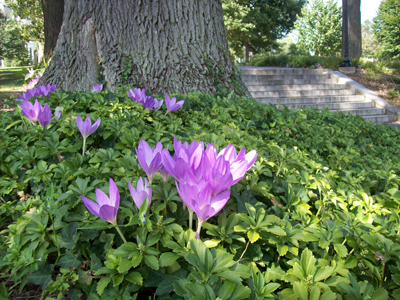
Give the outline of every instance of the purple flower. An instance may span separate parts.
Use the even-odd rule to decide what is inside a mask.
[[[255,162],[257,158],[257,153],[255,149],[245,154],[245,150],[246,149],[242,148],[237,155],[235,145],[231,144],[219,152],[218,157],[223,156],[230,164],[230,168],[234,181],[233,185],[239,181],[243,178],[245,173],[250,169]]]
[[[230,190],[224,191],[214,196],[211,195],[211,184],[205,180],[197,181],[188,171],[180,182],[176,184],[179,195],[189,211],[189,225],[191,229],[192,213],[195,212],[198,219],[198,227],[196,233],[196,238],[199,238],[202,223],[216,214],[223,208],[229,199],[230,195]]]
[[[287,62],[286,67],[287,68],[289,68],[289,64]]]
[[[143,103],[144,100],[146,96],[145,93],[145,89],[141,89],[135,88],[132,90],[131,88],[127,93],[128,97],[130,97],[133,101]]]
[[[163,102],[163,100],[160,100],[154,99],[155,103],[153,109],[153,110],[157,110],[162,106]]]
[[[47,85],[43,85],[37,88],[28,89],[26,92],[19,96],[19,98],[16,98],[16,101],[21,101],[28,100],[32,97],[39,96],[44,96],[49,97],[49,93],[52,92],[53,92],[57,89],[56,85],[51,85],[53,86]]]
[[[169,112],[178,110],[184,103],[184,100],[182,100],[176,103],[176,97],[173,97],[171,100],[167,93],[166,92],[165,97],[165,103],[167,107],[167,113]]]
[[[362,65],[358,65],[358,68],[361,69],[362,67]]]
[[[42,107],[39,114],[38,119],[41,125],[45,128],[49,123],[51,119],[51,110],[47,103],[46,102],[43,108]]]
[[[76,122],[77,126],[83,137],[85,139],[97,129],[100,124],[101,120],[100,117],[92,126],[91,124],[91,120],[89,116],[88,116],[83,123],[81,116],[79,114],[76,119]]]
[[[22,104],[18,105],[21,107],[21,112],[30,120],[32,124],[34,124],[38,121],[39,115],[41,111],[42,107],[38,100],[36,98],[34,106],[30,101],[26,100],[24,100],[23,99]]]
[[[100,93],[102,91],[103,87],[103,86],[102,84],[98,84],[96,85],[92,85],[92,92],[96,92]]]
[[[32,87],[33,87],[37,84],[41,77],[42,76],[39,76],[35,78],[30,81],[29,81],[28,85]]]
[[[81,198],[86,207],[91,213],[100,218],[114,225],[117,225],[116,221],[116,217],[118,210],[120,202],[120,195],[116,185],[110,177],[109,182],[109,198],[101,189],[96,189],[96,200],[97,204],[89,199],[83,196]]]
[[[162,156],[161,158],[162,145],[159,141],[154,149],[150,148],[146,141],[141,140],[138,147],[136,151],[139,163],[145,172],[149,180],[150,184],[151,184],[156,174],[162,166]]]
[[[147,187],[148,186],[148,182],[145,178],[145,184],[143,184],[143,180],[140,176],[139,179],[137,183],[137,190],[133,187],[131,183],[128,181],[128,185],[130,192],[132,198],[136,206],[137,206],[139,210],[147,196],[148,199],[148,205],[147,209],[149,209],[152,197],[152,189]]]

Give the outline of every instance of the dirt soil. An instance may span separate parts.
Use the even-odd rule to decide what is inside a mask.
[[[390,97],[389,91],[397,87],[398,89],[400,86],[399,84],[394,83],[392,78],[396,77],[400,78],[400,74],[394,74],[378,73],[374,75],[370,72],[366,70],[356,70],[356,73],[350,74],[344,74],[351,78],[355,81],[379,95],[383,99],[390,103],[392,105],[400,109],[400,91],[397,97]]]

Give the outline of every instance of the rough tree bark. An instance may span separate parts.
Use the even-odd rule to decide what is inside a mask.
[[[360,0],[348,0],[348,22],[349,44],[349,55],[350,59],[354,59],[362,57],[362,34],[361,21]],[[345,53],[344,52],[344,40],[342,40],[342,56],[344,57]]]
[[[44,57],[47,59],[52,55],[56,46],[57,39],[58,39],[62,24],[63,20],[64,0],[41,0],[42,7],[44,20],[44,34],[45,38],[44,47]]]
[[[99,72],[102,71],[108,89],[112,90],[120,84],[148,89],[153,92],[186,93],[197,90],[209,93],[216,93],[217,83],[231,91],[236,87],[242,87],[245,94],[249,95],[246,87],[239,77],[230,57],[223,19],[221,0],[113,0],[65,0],[63,25],[53,57],[40,82],[54,84],[68,91],[91,90],[91,85],[99,83]],[[122,76],[124,72],[130,76]]]

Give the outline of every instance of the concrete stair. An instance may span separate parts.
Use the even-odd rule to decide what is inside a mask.
[[[340,84],[336,78],[330,74],[330,70],[322,69],[278,68],[240,66],[242,78],[251,94],[256,101],[267,104],[284,105],[291,109],[300,109],[303,107],[316,107],[321,109],[326,107],[332,111],[338,111],[347,114],[359,115],[374,123],[389,123],[397,121],[397,116],[386,114],[386,108],[376,108],[375,102],[367,99],[364,95],[357,94],[356,89],[351,89],[345,84]]]

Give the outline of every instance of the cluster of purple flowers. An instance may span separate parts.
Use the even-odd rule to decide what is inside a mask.
[[[34,105],[28,100],[32,97],[39,96],[44,96],[48,97],[50,92],[54,92],[57,89],[55,85],[52,86],[48,85],[42,85],[41,87],[29,89],[18,98],[15,100],[23,102],[19,104],[21,111],[30,121],[34,126],[38,120],[43,127],[45,127],[48,125],[51,119],[51,109],[46,102],[43,107],[36,98]],[[60,119],[61,112],[55,115]]]
[[[53,92],[57,90],[57,89],[56,85],[51,85],[47,84],[49,85],[43,85],[37,88],[33,88],[29,89],[17,98],[16,97],[16,101],[21,101],[28,100],[33,97],[43,96],[48,97],[49,97],[50,92]]]
[[[141,89],[135,88],[134,89],[130,89],[127,93],[128,97],[130,97],[133,101],[138,102],[142,104],[144,109],[154,110],[158,110],[162,105],[164,101],[162,100],[158,100],[151,95],[152,96],[146,96],[145,93],[145,89]],[[178,110],[184,103],[184,99],[178,102],[176,102],[176,97],[170,98],[167,93],[166,95],[165,93],[165,103],[167,107],[167,113],[169,112]]]
[[[218,152],[213,144],[207,144],[205,148],[203,142],[194,141],[190,144],[181,142],[174,138],[174,146],[175,152],[172,157],[168,150],[163,149],[160,141],[155,148],[151,148],[146,141],[141,140],[136,151],[139,163],[144,170],[151,184],[158,170],[162,175],[164,180],[168,180],[169,174],[176,179],[176,186],[179,194],[189,213],[189,227],[192,227],[193,212],[197,215],[198,223],[196,237],[199,238],[202,223],[219,212],[229,200],[230,192],[229,188],[243,178],[246,172],[250,169],[257,159],[257,154],[254,149],[246,154],[245,149],[241,149],[237,154],[236,147],[232,144]],[[118,206],[115,206],[117,202],[111,200],[118,191],[115,185],[111,185],[112,179],[110,179],[110,200],[106,201],[105,196],[96,190],[97,205],[85,197],[81,196],[86,207],[95,215],[115,225]],[[152,189],[148,187],[148,180],[139,178],[136,191],[129,181],[128,185],[133,199],[138,209],[148,197],[148,208],[151,204]],[[97,200],[97,193],[101,198]]]

